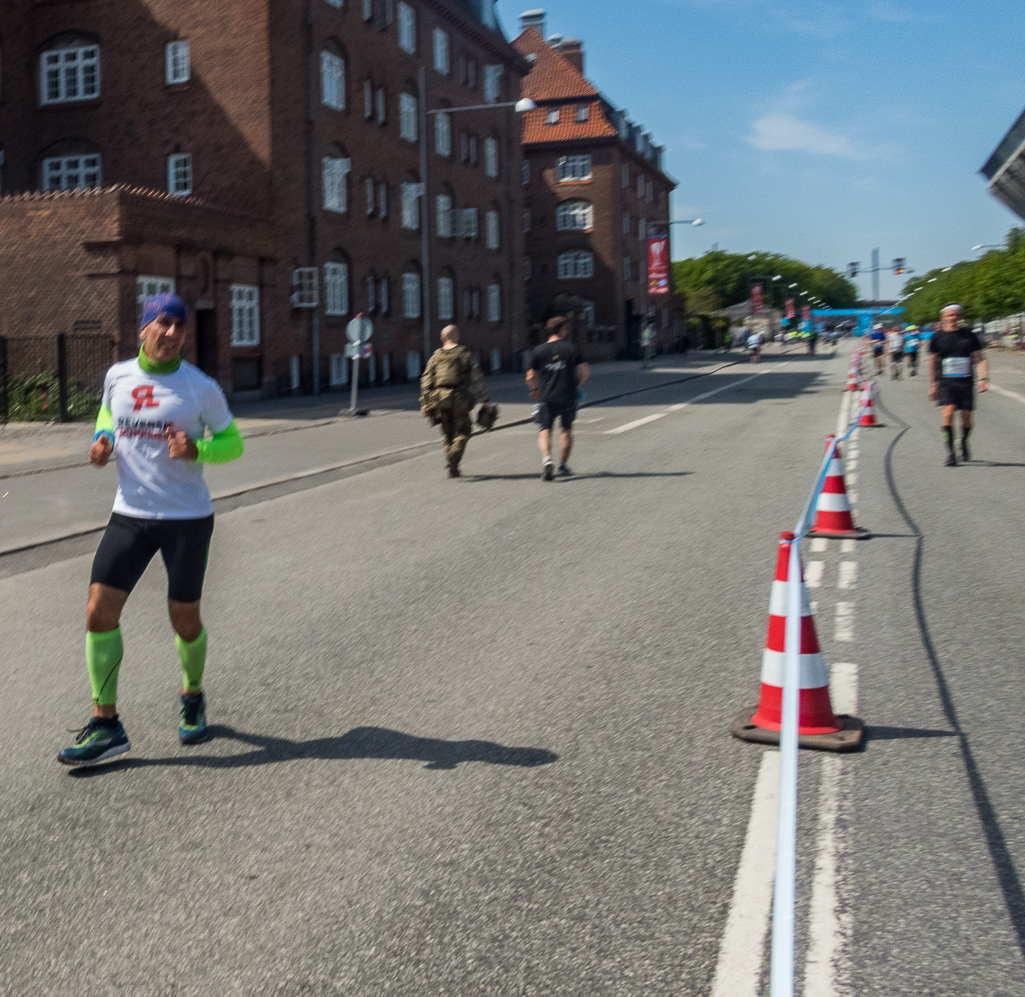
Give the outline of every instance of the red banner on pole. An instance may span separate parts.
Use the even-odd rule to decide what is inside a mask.
[[[764,290],[762,284],[753,284],[750,291],[751,313],[756,314],[760,312],[764,306]]]
[[[670,290],[669,263],[669,240],[667,235],[656,235],[648,238],[648,294],[668,294]]]
[[[785,304],[785,317],[788,319],[794,319],[796,314],[796,304],[795,299],[791,297],[786,299]]]
[[[805,322],[810,322],[812,315],[812,310],[810,305],[805,305],[802,310],[802,317]]]

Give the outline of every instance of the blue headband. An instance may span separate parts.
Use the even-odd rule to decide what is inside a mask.
[[[165,292],[150,297],[145,303],[142,314],[140,329],[144,328],[159,317],[164,316],[170,317],[183,322],[187,321],[187,306],[183,299],[175,294]]]

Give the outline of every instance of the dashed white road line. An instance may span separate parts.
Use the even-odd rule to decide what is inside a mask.
[[[673,412],[679,411],[719,393],[741,385],[772,370],[780,370],[782,365],[778,365],[771,368],[767,368],[740,380],[719,387],[698,396],[686,402],[671,405],[666,410],[643,417],[604,432],[609,435],[620,434],[658,420]]]
[[[811,588],[820,588],[825,566],[825,562],[821,561],[810,561],[805,564],[804,570],[806,587]]]
[[[856,541],[852,539],[841,540],[840,549],[842,553],[852,553],[856,550],[855,545]]]
[[[779,778],[779,752],[767,751],[761,759],[745,841],[734,883],[733,897],[725,931],[722,939],[711,993],[713,997],[757,997],[760,987],[765,943],[773,892],[774,869],[776,858],[776,832]]]
[[[839,565],[837,588],[842,590],[856,587],[857,582],[858,562],[854,561],[842,561]]]
[[[828,540],[825,538],[813,538],[811,541],[810,551],[814,553],[825,553],[828,549]]]
[[[854,604],[850,602],[837,602],[835,610],[835,621],[834,640],[838,642],[851,642],[855,639],[853,635],[854,617]]]

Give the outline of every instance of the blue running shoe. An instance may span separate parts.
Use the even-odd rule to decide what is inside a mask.
[[[182,694],[178,733],[181,744],[194,744],[205,740],[207,736],[207,728],[205,712],[205,699],[202,692],[195,694]]]
[[[64,764],[74,766],[87,766],[105,762],[129,750],[130,743],[122,724],[118,721],[114,727],[104,726],[99,722],[99,718],[93,717],[86,726],[78,732],[74,744],[58,752],[58,761]]]

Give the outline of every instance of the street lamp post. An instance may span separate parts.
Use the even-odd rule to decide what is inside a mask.
[[[536,109],[536,103],[527,97],[514,101],[498,102],[456,107],[446,107],[427,110],[427,76],[426,65],[421,65],[419,72],[419,84],[420,96],[419,135],[421,226],[422,318],[425,362],[430,355],[432,342],[430,323],[431,307],[430,281],[429,194],[428,174],[429,164],[427,128],[428,117],[439,114],[451,114],[464,111],[478,111],[513,107],[517,113],[525,113]]]

